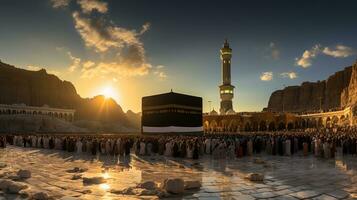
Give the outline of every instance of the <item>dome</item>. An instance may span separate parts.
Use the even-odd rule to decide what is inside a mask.
[[[218,114],[214,109],[208,114],[211,115],[218,115]]]
[[[229,109],[226,113],[228,115],[236,114],[236,113],[233,109]]]

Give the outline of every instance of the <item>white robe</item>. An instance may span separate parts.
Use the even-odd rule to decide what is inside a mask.
[[[36,147],[37,140],[35,136],[32,136],[31,141],[32,139],[32,143],[31,147]]]
[[[250,139],[247,143],[247,152],[248,156],[252,156],[253,154],[253,144],[251,140]]]
[[[193,148],[189,148],[191,147],[189,145],[187,148],[187,158],[192,159],[193,157]]]
[[[140,145],[140,155],[145,155],[145,150],[146,146],[144,142],[141,142]]]
[[[109,140],[107,140],[105,146],[106,152],[108,155],[111,151],[111,143],[110,145],[111,141]]]
[[[152,145],[153,144],[149,143],[147,145],[147,155],[149,155],[149,157],[152,153]]]
[[[50,138],[46,137],[45,136],[44,140],[43,144],[44,142],[44,147],[45,149],[49,149],[49,139]]]
[[[287,156],[291,156],[291,140],[286,140],[285,143],[285,155]]]
[[[55,149],[60,150],[62,150],[62,142],[60,138],[56,138],[55,141]]]
[[[171,157],[169,156],[172,156],[172,146],[171,142],[167,142],[169,143],[166,143],[165,148],[165,154],[164,152],[165,156]]]
[[[41,148],[41,137],[38,137],[37,142],[37,148]]]
[[[326,143],[323,143],[324,154],[324,158],[330,159],[329,158],[331,157],[330,153],[331,155],[330,147],[329,143],[325,142]]]
[[[211,140],[210,139],[206,139],[205,141],[206,149],[205,147],[205,152],[206,154],[210,154],[211,152]]]
[[[82,142],[78,140],[76,143],[77,153],[80,154],[82,153],[82,146],[83,146]]]

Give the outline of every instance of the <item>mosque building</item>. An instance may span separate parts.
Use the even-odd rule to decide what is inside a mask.
[[[231,83],[231,67],[232,49],[227,40],[225,40],[223,46],[220,50],[221,68],[221,73],[222,81],[219,87],[220,101],[220,108],[218,112],[213,109],[208,113],[203,113],[203,129],[205,133],[234,133],[248,131],[265,131],[288,130],[294,129],[317,128],[325,127],[346,126],[352,125],[352,121],[350,116],[352,116],[352,108],[348,107],[342,110],[332,112],[307,114],[303,114],[284,112],[273,112],[266,110],[266,109],[260,112],[236,112],[233,107],[234,87]]]

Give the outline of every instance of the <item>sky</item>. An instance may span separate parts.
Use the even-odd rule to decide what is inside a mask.
[[[126,110],[141,111],[141,98],[144,96],[172,91],[203,97],[203,111],[208,112],[210,100],[212,109],[219,110],[219,86],[221,82],[221,64],[219,50],[227,38],[233,51],[232,64],[232,84],[236,87],[233,101],[234,111],[260,111],[267,106],[270,94],[274,91],[292,85],[299,85],[303,82],[323,80],[335,72],[353,64],[357,58],[357,1],[229,1],[136,0],[0,0],[0,59],[4,62],[29,70],[38,70],[42,68],[64,80],[72,81],[81,97],[92,97],[103,93],[112,97]]]

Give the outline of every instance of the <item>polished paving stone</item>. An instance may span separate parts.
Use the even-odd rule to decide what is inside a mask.
[[[104,156],[96,157],[84,154],[80,155],[54,150],[23,148],[10,146],[5,149],[0,149],[0,163],[7,163],[7,167],[0,170],[0,174],[21,169],[29,169],[32,173],[32,177],[25,181],[32,189],[46,192],[57,199],[64,196],[79,199],[152,199],[153,196],[118,195],[110,193],[110,189],[123,189],[137,184],[141,182],[150,180],[160,182],[167,178],[179,177],[185,180],[199,180],[202,184],[202,188],[197,191],[188,192],[181,196],[176,196],[170,199],[288,199],[313,199],[317,200],[352,199],[357,198],[357,157],[345,156],[339,156],[335,159],[322,159],[311,156],[305,157],[298,155],[286,157],[263,155],[238,159],[230,159],[213,160],[209,155],[195,161],[186,159],[177,159],[158,156],[148,156],[138,157],[133,155],[129,158],[116,158],[112,156]],[[91,177],[100,176],[106,178],[106,183],[95,185],[83,185],[82,179],[71,180],[73,174],[66,171],[75,167],[88,168],[86,172],[82,173],[84,177]],[[266,179],[262,182],[254,182],[244,179],[245,175],[252,172],[264,173]],[[22,199],[15,195],[7,196],[0,190],[0,199]],[[253,162],[257,157],[269,163],[269,167]]]

